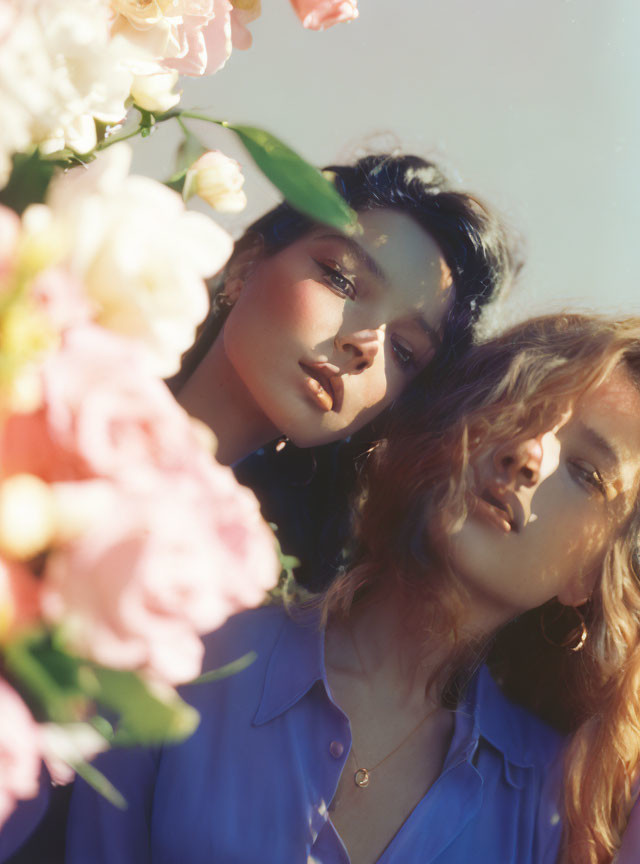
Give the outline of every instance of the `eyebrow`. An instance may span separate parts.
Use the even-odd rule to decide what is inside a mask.
[[[318,239],[328,239],[337,241],[346,247],[354,254],[358,261],[364,265],[371,273],[389,286],[390,281],[387,275],[373,258],[354,240],[341,234],[331,233],[327,233],[318,235]],[[426,319],[419,315],[412,319],[424,332],[430,339],[437,349],[442,343],[442,338],[438,330],[431,325]]]
[[[579,432],[589,444],[599,451],[600,455],[607,461],[609,469],[614,471],[619,472],[621,467],[621,459],[619,454],[610,442],[593,428],[578,420],[577,428]]]
[[[359,262],[365,266],[374,276],[389,285],[389,279],[386,273],[370,255],[354,240],[341,234],[331,233],[318,235],[318,239],[329,239],[338,241],[352,252]]]

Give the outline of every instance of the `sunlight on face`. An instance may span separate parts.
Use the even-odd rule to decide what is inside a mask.
[[[459,529],[449,538],[452,564],[475,599],[500,621],[557,597],[564,605],[579,605],[589,597],[610,542],[620,533],[637,497],[640,472],[640,392],[623,367],[617,368],[601,386],[583,396],[557,426],[532,437],[484,448],[473,457],[475,507]]]
[[[312,446],[345,437],[360,429],[397,397],[433,356],[442,322],[453,301],[452,276],[434,239],[402,211],[382,209],[360,213],[361,234],[351,238],[322,225],[278,253],[259,260],[245,283],[224,327],[224,349],[241,385],[272,424],[301,446]]]

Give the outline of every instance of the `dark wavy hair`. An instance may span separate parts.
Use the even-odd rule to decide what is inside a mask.
[[[452,353],[459,353],[468,345],[473,327],[485,305],[506,293],[522,265],[520,244],[491,209],[472,194],[456,190],[435,163],[414,155],[375,154],[363,157],[352,165],[331,165],[324,169],[342,196],[357,213],[379,209],[398,209],[411,217],[436,241],[451,271],[456,298],[443,328],[443,338],[438,360],[447,362]],[[219,333],[230,310],[214,301],[223,290],[225,278],[236,257],[244,253],[259,240],[264,256],[274,255],[298,240],[314,228],[314,221],[283,202],[252,223],[236,243],[233,255],[224,270],[212,282],[212,307],[193,347],[185,355],[181,372],[171,382],[174,390],[179,388],[193,372]]]
[[[422,402],[428,381],[468,347],[474,325],[485,305],[506,293],[521,266],[520,241],[508,231],[496,214],[472,195],[454,189],[436,164],[413,155],[370,154],[351,165],[332,165],[325,169],[346,201],[359,213],[377,209],[397,209],[411,216],[436,241],[450,269],[456,297],[443,328],[442,341],[427,370],[419,375],[401,396],[403,400]],[[295,580],[315,592],[324,589],[342,565],[351,530],[350,505],[362,456],[384,428],[388,410],[346,441],[301,450],[290,443],[281,453],[269,446],[234,468],[237,478],[255,491],[267,520],[278,525],[282,549],[300,559]],[[215,300],[222,296],[226,278],[238,256],[253,252],[258,244],[264,257],[277,254],[314,228],[314,222],[284,202],[255,221],[238,241],[228,265],[211,284],[213,307],[192,349],[185,356],[180,373],[170,383],[175,393],[187,380],[219,335],[230,309]]]

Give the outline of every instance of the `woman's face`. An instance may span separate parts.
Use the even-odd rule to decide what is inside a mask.
[[[473,501],[470,514],[449,541],[452,564],[473,597],[505,620],[556,597],[564,605],[579,605],[590,596],[608,545],[621,531],[637,497],[640,466],[640,392],[623,367],[618,367],[601,386],[582,397],[557,427],[541,431],[539,435],[480,450],[473,459]]]
[[[450,273],[435,241],[409,215],[391,210],[377,210],[360,214],[363,233],[350,239],[331,228],[320,226],[277,254],[259,259],[252,267],[226,323],[223,334],[225,353],[250,397],[275,428],[303,447],[329,442],[352,434],[381,412],[429,362],[435,350],[439,328],[454,299]]]

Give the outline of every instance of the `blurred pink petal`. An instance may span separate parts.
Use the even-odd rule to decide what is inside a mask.
[[[113,487],[112,512],[82,536],[60,548],[50,556],[45,573],[42,604],[46,619],[62,623],[62,633],[70,647],[107,666],[136,669],[171,684],[186,681],[199,673],[203,649],[197,634],[216,628],[234,611],[260,602],[266,589],[274,583],[277,574],[272,535],[260,517],[256,498],[237,483],[229,469],[212,465],[201,479],[175,479],[163,486],[160,479],[145,494]]]
[[[40,760],[38,728],[30,712],[20,697],[8,683],[0,678],[0,828],[14,808],[18,799],[33,798],[38,792],[39,786]]]
[[[291,4],[299,18],[305,28],[315,30],[323,30],[335,24],[350,21],[358,17],[357,0],[291,0]]]
[[[61,330],[87,322],[92,318],[92,308],[83,285],[75,276],[60,268],[50,268],[37,275],[31,285],[30,290],[31,295],[38,305],[46,314],[52,326],[57,330]]]
[[[233,8],[229,0],[213,0],[213,8],[211,13],[206,15],[184,14],[180,29],[180,37],[184,47],[179,56],[160,60],[165,66],[176,69],[182,74],[197,76],[214,74],[223,66],[229,57],[232,49],[231,32],[231,13]]]
[[[247,26],[250,23],[258,18],[261,13],[261,5],[260,0],[253,0],[253,4],[242,8],[234,7],[231,13],[231,34],[233,47],[239,50],[246,50],[251,47],[253,39],[252,35]]]

